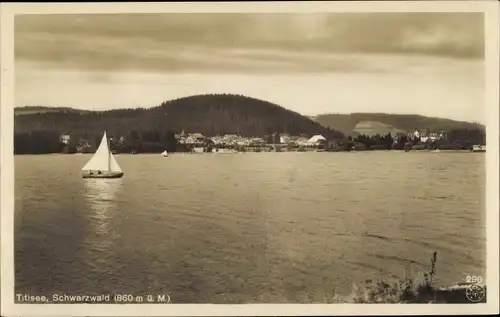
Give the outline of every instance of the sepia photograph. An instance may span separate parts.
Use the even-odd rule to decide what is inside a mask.
[[[287,309],[294,314],[349,314],[429,312],[498,313],[498,5],[488,1],[456,2],[344,3],[326,2],[245,3],[67,4],[2,4],[1,23],[2,90],[1,95],[2,315],[44,314],[81,316],[122,314],[229,315],[283,314]],[[253,311],[253,304],[269,304]]]

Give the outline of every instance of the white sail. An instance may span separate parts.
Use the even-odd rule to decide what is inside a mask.
[[[82,169],[84,171],[94,170],[109,171],[110,169],[110,162],[111,154],[108,147],[106,131],[104,134],[100,144],[97,150],[91,159],[86,163]],[[115,165],[119,168],[118,164]],[[111,160],[114,161],[114,158]]]
[[[164,156],[164,157],[168,156],[168,154],[166,150],[160,154]]]
[[[115,159],[115,158],[111,152],[110,155],[110,171],[115,172],[122,172],[122,171],[119,165]]]

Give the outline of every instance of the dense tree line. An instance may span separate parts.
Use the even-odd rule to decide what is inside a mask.
[[[354,142],[363,144],[367,147],[370,148],[374,147],[381,148],[385,148],[389,149],[393,146],[394,139],[391,134],[392,133],[388,133],[388,134],[384,136],[380,136],[379,134],[372,136],[371,137],[363,135],[359,135],[358,137],[354,138]]]
[[[250,137],[267,135],[276,132],[294,135],[304,134],[310,137],[316,134],[320,134],[328,138],[343,138],[343,134],[335,130],[327,128],[304,116],[269,102],[243,96],[219,94],[221,95],[199,95],[182,98],[165,102],[156,107],[147,109],[138,108],[134,109],[122,109],[107,111],[64,111],[21,114],[15,115],[15,130],[19,133],[25,133],[34,130],[55,130],[72,135],[81,135],[85,133],[98,134],[105,130],[114,135],[125,136],[132,130],[141,131],[157,130],[162,132],[169,131],[193,133],[198,132],[206,136],[211,136],[229,134],[237,134]]]
[[[401,135],[393,137],[390,132],[384,136],[376,135],[372,136],[362,135],[355,137],[349,137],[344,141],[336,145],[331,146],[330,150],[350,150],[355,149],[357,145],[362,145],[362,149],[370,150],[391,149],[401,150],[414,147],[418,148],[435,149],[469,149],[474,145],[486,144],[486,135],[484,129],[479,128],[473,129],[460,128],[451,130],[446,134],[446,138],[437,140],[428,140],[423,143],[420,139],[410,138],[406,135]]]
[[[174,152],[182,150],[177,140],[173,131],[168,131],[152,130],[142,131],[132,130],[125,138],[124,142],[120,142],[120,140],[113,139],[111,143],[111,148],[116,150],[117,152],[126,153],[130,153],[134,152],[139,153],[158,153],[166,150],[169,152]]]
[[[482,129],[454,129],[448,132],[448,140],[456,143],[463,144],[466,148],[476,144],[486,144],[486,132]]]
[[[26,133],[15,133],[14,138],[14,154],[36,154],[59,153],[63,152],[65,145],[60,140],[60,133],[56,131],[52,131],[34,131]]]
[[[33,132],[20,133],[18,132],[14,134],[14,154],[37,154],[60,153],[76,153],[80,148],[82,152],[86,152],[93,153],[102,140],[102,134],[87,134],[84,136],[73,135],[69,144],[63,143],[60,139],[61,132],[56,131],[31,131]],[[109,135],[109,145],[111,150],[123,153],[129,153],[133,152],[144,153],[152,153],[161,152],[165,150],[172,152],[183,150],[176,140],[174,132],[168,131],[161,133],[157,130],[152,130],[148,131],[132,131],[122,140]],[[90,147],[84,148],[86,142]]]

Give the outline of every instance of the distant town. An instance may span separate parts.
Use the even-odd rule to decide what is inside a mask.
[[[108,136],[110,149],[116,153],[143,153],[182,152],[195,153],[218,152],[245,152],[322,151],[333,152],[348,151],[383,150],[466,150],[485,149],[485,127],[479,124],[413,115],[371,114],[355,114],[345,115],[325,114],[310,118],[269,102],[245,96],[226,94],[211,94],[190,96],[164,102],[158,106],[150,108],[117,109],[106,111],[86,111],[70,108],[32,107],[18,108],[15,115],[14,134],[14,154],[72,153],[93,153],[100,143],[104,130]]]
[[[171,152],[193,152],[197,153],[216,152],[271,152],[294,151],[302,152],[309,151],[355,151],[378,150],[456,150],[485,151],[485,137],[481,135],[470,135],[475,132],[464,129],[451,131],[452,139],[443,130],[437,131],[431,131],[427,129],[416,129],[408,133],[399,133],[393,137],[390,133],[384,136],[376,135],[371,136],[361,135],[344,139],[329,140],[320,134],[315,135],[309,138],[304,136],[294,136],[284,133],[276,133],[261,137],[246,137],[235,134],[227,134],[220,136],[207,137],[200,133],[188,133],[182,132],[174,135],[175,141],[175,147],[167,146]],[[132,141],[123,136],[110,136],[110,148],[115,153],[129,153],[133,154],[162,152],[164,148],[156,146],[154,150],[143,145]],[[63,146],[62,153],[93,153],[98,143],[83,139],[73,140],[70,134],[61,134],[59,140]]]

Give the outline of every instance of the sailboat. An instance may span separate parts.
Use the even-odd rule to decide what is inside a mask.
[[[94,154],[92,158],[86,163],[82,169],[82,178],[121,178],[124,174],[114,157],[109,148],[107,136],[105,131],[102,138],[101,142],[97,150]]]
[[[162,152],[161,155],[164,157],[168,157],[168,153],[166,150]]]

